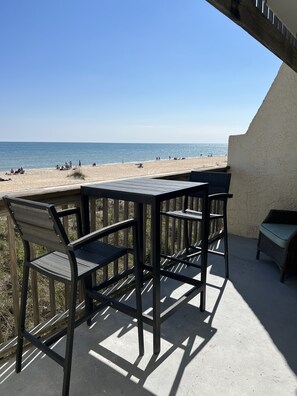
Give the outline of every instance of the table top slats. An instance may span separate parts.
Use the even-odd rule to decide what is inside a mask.
[[[180,181],[143,178],[144,179],[134,178],[136,179],[115,180],[117,181],[99,183],[90,185],[82,186],[82,193],[85,195],[91,195],[111,198],[116,199],[130,200],[135,202],[152,204],[157,201],[160,201],[196,192],[207,188],[207,183]]]

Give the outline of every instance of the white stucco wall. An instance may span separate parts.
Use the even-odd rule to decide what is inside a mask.
[[[258,233],[258,227],[270,209],[275,208],[297,210],[297,74],[286,65],[282,65],[277,76],[256,115],[252,121],[246,134],[229,137],[228,162],[232,174],[230,191],[234,193],[234,198],[230,201],[228,215],[229,232],[234,234],[251,237],[256,237]]]

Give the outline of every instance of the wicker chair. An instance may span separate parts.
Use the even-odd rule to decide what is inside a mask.
[[[262,252],[269,256],[279,267],[281,272],[280,281],[284,282],[285,273],[290,270],[297,269],[297,211],[279,210],[271,210],[260,226],[256,257],[258,261],[261,252]]]
[[[86,320],[90,325],[92,316],[103,306],[111,306],[138,319],[139,352],[143,355],[143,332],[141,298],[140,282],[141,272],[138,264],[137,231],[136,220],[126,220],[83,236],[81,230],[80,210],[78,208],[68,209],[58,213],[53,205],[5,196],[3,199],[12,217],[22,239],[24,247],[23,277],[20,314],[16,358],[16,373],[21,371],[23,345],[23,339],[25,338],[59,364],[64,369],[62,396],[69,395],[74,329]],[[25,328],[26,309],[29,274],[31,268],[49,278],[69,285],[69,310],[67,327],[45,340],[38,338]],[[92,275],[99,269],[128,253],[133,253],[135,258],[134,265],[136,281],[136,309],[125,304],[99,291],[100,285],[92,286]],[[127,228],[133,228],[134,251],[127,247],[116,246],[98,241],[103,237]],[[66,215],[76,215],[78,227],[78,239],[70,243],[60,218]],[[84,282],[85,302],[85,316],[76,319],[76,308],[77,288],[79,280]],[[49,347],[66,334],[66,342],[65,355],[62,356]],[[46,248],[48,252],[34,258],[31,255],[30,243],[33,243]],[[98,300],[103,303],[98,307],[94,308],[93,300]]]

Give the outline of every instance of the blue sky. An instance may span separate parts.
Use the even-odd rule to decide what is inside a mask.
[[[281,64],[280,60],[204,0],[54,0],[48,1],[34,0],[13,0],[0,2],[0,141],[67,141],[112,142],[227,142],[230,134],[244,133],[264,98]]]

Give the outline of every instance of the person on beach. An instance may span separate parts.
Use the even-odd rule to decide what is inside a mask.
[[[18,168],[18,170],[14,171],[13,175],[14,173],[15,175],[18,174],[24,174],[25,172],[23,168],[21,167],[22,168]]]

